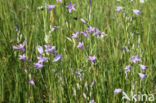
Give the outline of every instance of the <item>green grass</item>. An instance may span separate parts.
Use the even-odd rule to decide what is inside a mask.
[[[92,0],[92,5],[89,7],[89,0],[71,0],[72,3],[76,4],[76,10],[69,14],[68,9],[64,7],[68,4],[68,0],[64,0],[63,4],[58,3],[54,0],[0,0],[0,103],[89,103],[93,98],[96,103],[116,103],[127,102],[127,100],[122,100],[122,93],[118,94],[114,94],[114,90],[117,88],[121,88],[130,96],[132,91],[137,94],[154,94],[156,100],[156,97],[156,41],[156,0],[147,0],[143,5],[138,0],[134,0],[134,2],[130,2],[130,0],[122,0],[119,2],[115,0]],[[39,54],[36,48],[39,45],[43,46],[46,44],[56,46],[57,52],[62,55],[62,60],[55,63],[53,60],[54,56],[44,54],[49,58],[47,62],[44,63],[44,68],[37,70],[32,63],[37,62],[37,57]],[[87,38],[80,34],[78,39],[72,39],[72,34],[77,31],[86,31],[89,25],[97,28],[106,34],[105,38],[100,39],[96,36],[89,34]],[[13,50],[12,46],[21,44],[25,40],[27,39],[25,55],[26,53],[26,58],[30,60],[30,63],[21,61],[19,59],[19,55],[24,53],[18,50]],[[142,81],[138,75],[141,71],[139,64],[147,65],[148,67],[145,73],[148,77]],[[137,55],[141,58],[141,62],[134,64],[129,61],[130,57]],[[56,8],[49,12],[45,7],[44,9],[46,3],[56,5]],[[126,77],[124,69],[127,65],[131,65],[131,70],[128,74],[127,79]],[[97,57],[95,63],[93,64],[88,60],[88,56],[92,56],[94,55]],[[84,41],[84,48],[83,50],[76,48],[79,41]],[[141,14],[137,16],[133,13],[133,9],[137,9],[141,10]],[[82,80],[80,81],[79,76],[75,73],[77,70],[82,69],[81,76]],[[122,6],[125,8],[120,12],[116,12],[116,6]],[[60,28],[55,31],[50,32],[53,26],[60,26]],[[49,43],[45,43],[45,35],[49,35]],[[34,79],[35,85],[31,85],[29,82],[30,79]],[[123,47],[129,47],[129,52],[123,51]],[[85,19],[87,23],[83,24],[80,20],[80,18]],[[89,88],[93,81],[95,81],[93,88]],[[43,6],[43,10],[38,10],[38,6]],[[132,85],[135,81],[135,88],[132,90]],[[15,30],[15,25],[18,25],[18,31]],[[28,72],[23,72],[25,67]],[[78,18],[78,20],[74,20],[74,16]],[[88,97],[84,98],[83,93]],[[125,16],[122,15],[126,12]],[[139,42],[140,46],[137,46]],[[71,70],[72,67],[73,73]],[[143,102],[150,102],[146,101]]]

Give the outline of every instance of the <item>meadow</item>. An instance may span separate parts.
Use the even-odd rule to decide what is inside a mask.
[[[131,103],[136,102],[141,103],[156,102],[156,0],[0,0],[0,103]]]

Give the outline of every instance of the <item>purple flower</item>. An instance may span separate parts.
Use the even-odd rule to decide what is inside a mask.
[[[125,50],[128,52],[129,50],[127,46],[126,46],[122,49]]]
[[[84,47],[84,43],[83,42],[79,42],[79,45],[78,43],[77,48],[83,49]]]
[[[124,8],[121,6],[117,6],[116,9],[117,12],[119,12]]]
[[[79,75],[80,73],[81,75],[82,70],[83,69],[80,69],[75,73]]]
[[[114,94],[118,94],[118,93],[122,92],[122,89],[115,89],[114,92]]]
[[[86,21],[82,18],[80,18],[81,22],[86,23]]]
[[[86,37],[87,37],[87,32],[85,31],[84,32],[80,32]]]
[[[55,54],[56,53],[55,49],[56,47],[55,46],[45,45],[44,44],[45,50],[46,53],[50,53]]]
[[[104,32],[100,32],[97,28],[95,31],[96,31],[95,34],[96,35],[100,35]]]
[[[96,103],[93,99],[88,102],[90,103]]]
[[[62,59],[62,57],[59,53],[54,59],[54,62],[56,62]]]
[[[140,78],[143,80],[147,77],[147,75],[142,73],[139,73]]]
[[[78,38],[79,32],[74,33],[76,34],[72,34],[73,39],[74,38]]]
[[[134,13],[137,15],[138,15],[142,12],[140,10],[134,9],[133,12]]]
[[[91,6],[92,5],[92,1],[90,0],[89,1],[89,5]]]
[[[143,72],[147,70],[146,69],[148,66],[140,64],[140,66],[143,71]]]
[[[31,80],[33,79],[29,80],[29,83],[33,85],[35,84],[33,80]]]
[[[19,59],[24,61],[26,57],[24,53],[23,55],[19,55]]]
[[[94,63],[96,58],[95,54],[94,56],[91,57],[91,56],[88,57],[88,61],[89,59],[93,65]]]
[[[89,34],[90,32],[91,34],[95,32],[95,28],[91,26],[89,26],[88,30]]]
[[[40,61],[37,62],[40,63],[47,61],[47,59],[48,58],[44,57],[41,56],[36,58]]]
[[[62,0],[55,0],[58,2],[62,3]]]
[[[130,62],[136,63],[142,60],[136,55],[137,56],[133,56],[130,58]]]
[[[13,46],[13,49],[18,50],[25,51],[25,48],[24,47],[26,43],[26,40],[24,40],[23,44],[17,45],[18,46]]]
[[[68,3],[70,4],[66,6],[66,9],[67,7],[70,14],[72,10],[75,10],[74,6],[75,8],[75,4],[71,4],[71,2]]]
[[[131,65],[129,65],[125,67],[125,73],[127,77],[128,72],[130,72],[131,67],[129,66]]]
[[[43,51],[43,47],[41,46],[37,46],[37,49],[40,54],[41,54],[45,51]]]
[[[36,65],[34,66],[38,69],[39,69],[43,68],[43,64],[38,62],[33,64]]]
[[[59,28],[61,27],[58,26],[54,26],[52,29],[52,31],[54,31]]]
[[[18,27],[19,26],[15,25],[15,30],[18,31]]]
[[[49,12],[53,9],[56,8],[56,5],[49,5],[47,3],[45,7],[48,8],[48,12]]]

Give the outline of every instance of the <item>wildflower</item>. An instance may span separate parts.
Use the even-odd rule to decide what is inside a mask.
[[[130,72],[131,67],[129,66],[131,65],[129,65],[125,67],[125,73],[127,77],[128,72]]]
[[[93,88],[95,81],[93,79],[93,82],[92,82],[90,87]]]
[[[36,65],[34,66],[38,69],[39,69],[43,68],[43,64],[38,62],[33,64]]]
[[[19,59],[24,61],[26,57],[24,53],[23,55],[19,55]]]
[[[52,29],[52,31],[54,31],[59,28],[61,27],[58,26],[54,26]]]
[[[130,58],[130,62],[136,63],[142,60],[136,55],[137,56],[133,56]]]
[[[141,69],[144,71],[146,71],[146,69],[148,66],[140,64]]]
[[[96,103],[93,99],[88,102],[90,103]]]
[[[47,59],[48,58],[44,57],[41,56],[36,58],[40,61],[37,62],[40,63],[47,61]]]
[[[87,97],[85,93],[83,93],[83,96],[86,100],[86,96]]]
[[[124,8],[121,6],[117,6],[116,9],[117,12],[119,12]]]
[[[58,2],[62,3],[62,0],[55,0]]]
[[[85,31],[84,32],[80,32],[86,37],[87,37],[87,32]]]
[[[24,40],[23,44],[17,45],[18,46],[13,46],[13,49],[18,50],[25,51],[25,48],[24,47],[26,43],[26,40]]]
[[[92,5],[92,1],[90,0],[89,1],[89,5],[91,6]]]
[[[137,15],[138,15],[142,12],[140,10],[134,9],[133,12],[134,13]]]
[[[83,18],[79,19],[82,21],[80,22],[86,23],[86,22]]]
[[[90,26],[89,25],[88,32],[92,34],[93,32],[94,34],[95,28],[91,26]]]
[[[79,69],[76,73],[77,74],[81,74],[82,70],[83,69]]]
[[[70,4],[66,6],[66,9],[67,7],[70,14],[72,10],[75,10],[74,6],[75,8],[75,4],[71,4],[71,2],[68,3]]]
[[[33,79],[29,80],[29,83],[33,85],[35,84],[33,80],[31,80]]]
[[[128,52],[129,50],[127,46],[126,46],[122,49],[125,50]]]
[[[95,54],[93,57],[89,56],[88,59],[89,60],[90,60],[93,65],[94,63],[96,58]]]
[[[48,12],[49,12],[53,9],[56,8],[56,5],[49,5],[47,3],[45,7],[48,8]]]
[[[142,73],[139,73],[140,78],[143,80],[147,77],[147,75]]]
[[[96,33],[95,31],[95,35],[100,35],[104,32],[101,32],[97,29],[95,29]]]
[[[83,49],[84,47],[84,43],[83,42],[79,42],[79,45],[78,43],[77,48]]]
[[[72,34],[73,39],[74,38],[78,38],[79,32],[74,33],[76,34]]]
[[[114,94],[118,94],[118,93],[122,92],[122,89],[115,89],[114,92]]]
[[[44,44],[45,50],[46,53],[50,53],[55,54],[56,53],[55,49],[56,47],[55,46],[45,45]]]
[[[62,59],[62,57],[59,53],[54,59],[54,62],[56,62]]]
[[[19,26],[15,25],[15,31],[18,31],[18,27]]]
[[[41,46],[37,46],[37,49],[40,54],[41,54],[45,51],[43,51],[43,47]]]

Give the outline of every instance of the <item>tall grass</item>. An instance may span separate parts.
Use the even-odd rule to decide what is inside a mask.
[[[86,103],[93,100],[97,103],[114,103],[127,102],[127,99],[122,100],[122,93],[118,94],[114,94],[115,89],[120,88],[131,97],[131,92],[138,94],[156,94],[156,39],[156,0],[147,0],[143,4],[136,0],[132,2],[129,0],[121,0],[120,2],[115,0],[92,0],[92,5],[89,5],[89,0],[71,0],[72,4],[76,4],[76,11],[69,13],[67,8],[65,8],[69,1],[68,0],[64,0],[63,3],[58,3],[54,0],[0,0],[0,102],[5,103]],[[36,69],[33,63],[37,62],[37,58],[40,54],[37,50],[38,45],[42,46],[47,45],[56,46],[57,53],[61,54],[62,58],[61,61],[53,62],[53,60],[56,55],[52,55],[44,54],[44,56],[48,57],[48,61],[44,63],[44,67],[41,69]],[[80,34],[78,39],[73,39],[71,34],[78,32],[87,30],[90,25],[97,28],[104,33],[102,34],[104,37],[100,39],[100,36],[97,36],[90,34],[86,37]],[[29,62],[19,60],[19,56],[23,52],[13,49],[13,45],[18,45],[25,40],[27,40],[25,48],[26,59],[29,59]],[[141,73],[140,64],[147,65],[148,67],[145,73],[148,76],[142,81],[138,74]],[[135,64],[130,62],[130,57],[137,55],[141,58],[141,61]],[[47,8],[45,8],[45,4],[51,4],[56,5],[56,8],[49,12]],[[93,65],[88,59],[87,57],[95,55],[96,57],[95,63]],[[124,68],[128,65],[132,67],[126,78],[126,76]],[[84,49],[77,48],[78,42],[82,41],[84,42]],[[140,16],[133,13],[133,9],[139,9],[141,12]],[[119,12],[115,11],[117,6],[123,6],[124,8]],[[61,26],[55,32],[50,29],[55,26]],[[86,20],[85,24],[80,21],[80,17]],[[34,85],[29,82],[30,78],[34,80]],[[80,74],[75,73],[80,70],[82,70],[80,79]],[[126,46],[128,47],[129,51],[122,49]],[[47,43],[45,40],[46,34],[48,37]],[[44,9],[38,9],[41,5]],[[144,99],[143,102],[151,102]],[[14,29],[17,25],[18,30]]]

